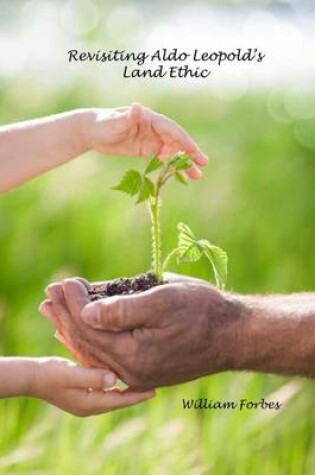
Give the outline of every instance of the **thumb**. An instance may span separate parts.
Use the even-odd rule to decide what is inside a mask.
[[[81,314],[82,319],[89,325],[96,329],[120,331],[133,329],[138,327],[147,326],[148,323],[152,314],[152,298],[154,298],[150,291],[145,293],[147,295],[119,296],[105,298],[89,304],[84,307]]]
[[[110,370],[96,369],[85,368],[80,366],[77,366],[72,368],[71,378],[69,373],[69,383],[79,388],[91,388],[95,390],[104,390],[107,388],[113,387],[117,379],[116,375]]]

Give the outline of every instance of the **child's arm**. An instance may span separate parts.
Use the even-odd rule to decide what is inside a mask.
[[[19,396],[30,396],[44,400],[72,414],[80,417],[98,414],[133,405],[153,397],[155,391],[149,391],[141,393],[128,390],[124,391],[114,390],[103,392],[114,385],[116,377],[111,371],[99,369],[89,369],[78,366],[68,360],[61,358],[17,358],[0,358],[0,398]]]
[[[207,158],[198,148],[189,136],[178,124],[162,115],[154,112],[137,104],[131,106],[112,109],[79,109],[56,115],[0,127],[0,193],[4,192],[70,160],[92,149],[105,154],[145,156],[155,152],[162,158],[168,155],[181,151],[188,152],[196,164],[202,166],[207,163]],[[190,178],[200,178],[202,172],[194,165],[187,173]]]

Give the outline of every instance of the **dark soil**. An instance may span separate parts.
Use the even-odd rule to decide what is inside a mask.
[[[120,278],[110,281],[105,282],[101,284],[91,285],[88,292],[91,301],[95,301],[99,299],[116,295],[127,295],[131,294],[138,293],[148,290],[156,286],[161,285],[167,283],[166,281],[158,282],[155,276],[150,272],[138,275],[132,278]]]

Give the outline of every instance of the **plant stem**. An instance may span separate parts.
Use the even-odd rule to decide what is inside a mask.
[[[151,229],[152,235],[152,268],[154,273],[156,277],[159,282],[161,281],[163,277],[161,259],[161,241],[160,228],[159,217],[160,199],[158,195],[151,197],[149,207],[150,205],[150,211],[152,227]]]
[[[160,223],[160,208],[161,204],[160,193],[161,189],[169,178],[172,176],[169,173],[169,166],[166,166],[161,172],[158,177],[156,182],[154,195],[150,197],[149,206],[150,210],[151,222],[152,226],[151,230],[152,236],[152,269],[159,283],[163,280],[162,253]]]
[[[167,269],[168,265],[172,258],[176,256],[180,249],[181,248],[177,247],[171,251],[166,257],[162,265],[162,273]]]

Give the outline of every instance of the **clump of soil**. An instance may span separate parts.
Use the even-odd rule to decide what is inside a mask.
[[[150,272],[138,275],[132,278],[120,278],[100,284],[92,284],[88,291],[89,297],[91,301],[95,301],[99,299],[116,295],[127,295],[131,294],[138,293],[148,290],[156,286],[162,285],[168,282],[164,281],[159,283],[154,274]]]

